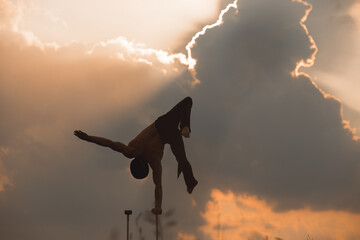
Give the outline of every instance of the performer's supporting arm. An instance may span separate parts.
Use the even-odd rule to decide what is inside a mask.
[[[101,146],[108,147],[115,151],[117,151],[124,154],[126,157],[131,158],[135,157],[136,154],[134,149],[120,142],[114,142],[111,140],[102,137],[92,136],[89,135],[79,130],[75,130],[73,134],[83,140],[97,144]]]
[[[153,208],[151,212],[156,215],[158,215],[162,214],[162,207],[161,209],[162,203],[162,185],[161,181],[162,175],[162,167],[160,162],[155,162],[157,163],[150,163],[150,165],[153,171],[153,179],[155,186],[155,208]]]

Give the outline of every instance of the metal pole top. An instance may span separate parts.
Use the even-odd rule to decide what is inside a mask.
[[[125,212],[125,215],[131,215],[132,214],[132,210],[125,210],[124,214]]]

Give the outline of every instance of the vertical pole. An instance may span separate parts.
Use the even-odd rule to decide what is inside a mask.
[[[127,240],[129,240],[129,215],[127,215]]]
[[[156,240],[158,240],[158,234],[159,236],[158,227],[158,214],[156,214]]]
[[[129,215],[133,214],[132,213],[132,210],[125,210],[125,214],[127,215],[127,240],[129,240]]]

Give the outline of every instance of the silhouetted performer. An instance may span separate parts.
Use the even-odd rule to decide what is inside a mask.
[[[161,206],[162,202],[162,183],[161,185],[162,169],[161,160],[163,156],[164,145],[168,143],[178,163],[178,171],[177,176],[183,173],[184,178],[188,193],[191,194],[198,182],[194,177],[191,165],[187,159],[182,136],[189,138],[191,130],[190,127],[190,118],[192,103],[191,97],[186,97],[168,112],[164,115],[159,117],[155,122],[146,128],[127,145],[120,142],[114,142],[105,138],[87,135],[86,133],[78,130],[74,131],[74,134],[81,139],[90,142],[103,146],[108,147],[123,154],[129,158],[134,158],[131,162],[130,169],[133,176],[138,179],[144,179],[149,173],[149,164],[153,171],[153,179],[155,186],[155,208],[151,209],[153,214],[162,214]]]

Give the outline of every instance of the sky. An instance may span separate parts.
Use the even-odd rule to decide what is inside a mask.
[[[167,145],[163,160],[163,214],[161,222],[163,239],[191,240],[204,239],[212,240],[279,239],[351,240],[360,238],[360,138],[356,130],[360,128],[359,79],[358,66],[360,62],[360,0],[241,0],[233,2],[222,0],[170,1],[156,0],[116,1],[0,0],[0,239],[16,240],[20,239],[39,240],[51,239],[88,240],[103,239],[120,240],[126,238],[125,209],[132,209],[131,222],[132,239],[153,239],[153,216],[148,212],[154,205],[152,178],[139,181],[132,178],[129,172],[129,160],[119,153],[81,141],[72,134],[77,128],[92,134],[127,143],[144,128],[186,96],[191,96],[194,102],[191,118],[192,138],[184,140],[188,158],[199,182],[192,195],[188,194],[182,178],[176,179],[176,161]]]

